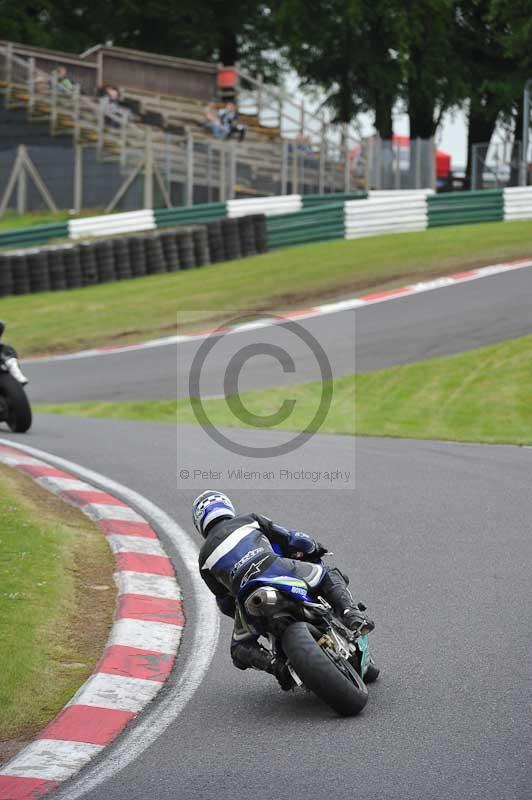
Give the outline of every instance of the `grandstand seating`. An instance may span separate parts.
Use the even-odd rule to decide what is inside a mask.
[[[279,124],[266,125],[261,121],[259,111],[247,110],[241,116],[248,129],[243,143],[215,141],[204,125],[205,100],[183,95],[172,95],[137,87],[118,85],[124,105],[131,113],[109,118],[96,98],[81,92],[79,84],[73,93],[57,92],[52,70],[58,60],[65,61],[67,55],[55,53],[46,61],[46,51],[36,48],[20,51],[8,43],[0,41],[0,92],[4,94],[6,109],[26,109],[29,120],[49,122],[51,136],[71,135],[76,142],[97,148],[101,160],[118,161],[125,173],[136,167],[151,149],[154,165],[167,182],[189,186],[187,197],[191,203],[192,185],[217,186],[220,200],[239,195],[281,194],[289,191],[322,191],[326,180],[330,192],[344,190],[345,171],[338,152],[321,161],[317,154],[298,152],[295,145],[282,137]],[[83,57],[69,56],[73,66],[83,70],[83,82],[88,85],[87,69],[97,66],[89,61],[94,53],[89,52]],[[121,59],[128,52],[117,47]],[[163,57],[165,64],[174,60]]]

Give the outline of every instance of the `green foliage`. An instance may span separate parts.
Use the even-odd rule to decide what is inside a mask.
[[[516,114],[524,80],[532,75],[532,0],[418,0],[414,3],[395,0],[242,0],[236,4],[221,0],[180,0],[179,4],[157,0],[114,0],[111,14],[105,0],[21,0],[17,3],[0,0],[0,34],[3,38],[79,52],[101,41],[173,55],[232,64],[238,61],[253,72],[262,71],[267,79],[277,79],[284,58],[300,75],[304,83],[322,88],[338,122],[349,122],[361,111],[373,111],[380,136],[386,139],[392,136],[392,110],[398,100],[403,100],[410,116],[411,136],[425,138],[434,134],[446,109],[470,100],[470,144],[488,139],[498,118],[512,119]]]
[[[328,95],[328,104],[334,109],[337,121],[348,122],[360,111],[373,109],[376,113],[376,126],[384,138],[391,137],[391,110],[398,93],[401,76],[401,67],[396,48],[400,35],[401,18],[394,0],[284,0],[276,10],[277,23],[288,60],[305,82],[320,85]]]
[[[267,67],[275,73],[275,59],[264,54],[274,41],[275,35],[268,6],[258,0],[242,0],[238,3],[228,3],[223,0],[196,1],[182,0],[178,3],[169,3],[162,0],[115,0],[110,14],[109,4],[103,0],[45,0],[41,3],[23,1],[15,4],[0,0],[0,29],[2,38],[76,52],[80,52],[98,43],[108,43],[175,56],[217,61],[230,64],[240,59],[252,70]]]

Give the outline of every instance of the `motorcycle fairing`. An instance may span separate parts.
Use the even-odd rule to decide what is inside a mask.
[[[304,580],[283,574],[279,575],[272,574],[275,563],[266,572],[251,579],[245,586],[239,593],[239,597],[250,594],[253,590],[263,586],[273,586],[283,592],[301,601],[308,602],[314,602],[313,598],[309,595],[309,589],[308,585]]]

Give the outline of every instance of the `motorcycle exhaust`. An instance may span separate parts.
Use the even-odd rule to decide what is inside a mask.
[[[15,357],[11,357],[5,361],[5,365],[8,371],[14,379],[22,385],[26,385],[28,382],[28,380],[22,372],[19,366],[18,361]]]
[[[247,612],[253,616],[259,616],[272,610],[277,605],[280,596],[278,591],[272,587],[261,587],[253,592],[246,600],[244,605]]]

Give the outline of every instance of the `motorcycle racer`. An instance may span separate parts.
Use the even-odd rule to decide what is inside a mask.
[[[265,671],[276,676],[282,688],[289,689],[294,685],[284,663],[272,657],[271,653],[259,644],[257,636],[250,630],[237,605],[235,598],[248,581],[257,575],[287,575],[304,580],[312,591],[323,596],[346,627],[363,635],[376,627],[364,614],[366,608],[362,603],[356,604],[348,588],[348,578],[336,567],[329,567],[321,562],[321,557],[327,553],[327,548],[303,532],[286,529],[262,515],[254,513],[237,515],[231,500],[225,495],[213,490],[206,490],[195,499],[192,508],[192,516],[195,527],[205,540],[199,555],[200,574],[213,594],[222,613],[235,619],[231,645],[231,657],[236,668],[243,670],[252,668]],[[379,672],[374,666],[374,680]]]

